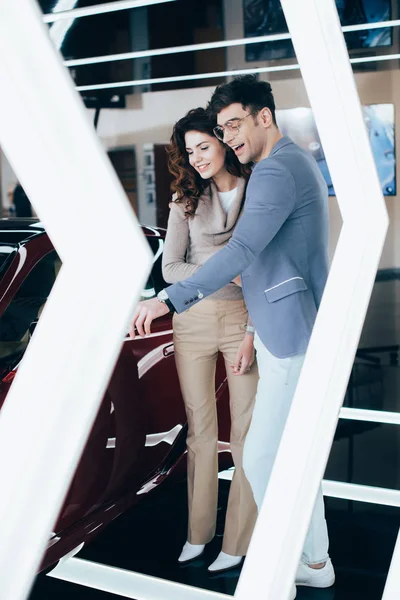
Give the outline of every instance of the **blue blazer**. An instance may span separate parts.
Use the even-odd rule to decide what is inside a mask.
[[[257,164],[249,180],[243,214],[228,244],[213,256],[190,278],[166,288],[169,297],[177,312],[183,312],[202,299],[216,291],[241,274],[245,302],[259,337],[270,352],[277,357],[282,358],[304,353],[307,347],[328,274],[328,197],[327,186],[314,158],[286,137],[282,137],[276,144],[268,157]]]

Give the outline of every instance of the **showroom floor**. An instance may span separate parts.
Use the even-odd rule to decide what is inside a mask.
[[[239,569],[217,576],[209,576],[206,567],[219,551],[223,521],[223,509],[220,510],[217,536],[208,547],[205,556],[184,567],[179,567],[175,562],[185,537],[186,510],[184,485],[179,487],[140,506],[122,516],[89,546],[81,551],[78,556],[99,563],[139,572],[227,594],[234,594],[239,573]],[[338,500],[327,499],[327,513],[331,544],[331,556],[336,568],[337,582],[333,588],[325,590],[300,589],[297,596],[299,600],[380,600],[388,567],[400,522],[400,511],[394,508],[380,507]],[[72,596],[77,600],[109,600],[121,597],[53,579],[47,576],[40,576],[37,580],[29,600],[69,600]],[[229,483],[221,480],[220,485],[221,504],[224,504]]]
[[[229,482],[221,479],[217,536],[207,547],[205,555],[187,566],[179,567],[176,560],[185,540],[187,516],[185,483],[154,492],[143,502],[120,517],[91,544],[83,549],[77,556],[94,562],[151,575],[233,596],[239,575],[239,569],[217,576],[208,576],[207,568],[219,551]],[[400,523],[400,512],[398,508],[326,498],[327,518],[330,536],[330,554],[336,570],[337,582],[333,588],[325,590],[298,589],[297,600],[380,600]],[[325,478],[368,485],[399,489],[400,428],[395,425],[341,421],[332,450]],[[400,368],[387,366],[382,377],[372,377],[370,370],[359,372],[351,402],[354,406],[379,410],[399,410],[397,400],[400,383]],[[41,574],[37,579],[29,600],[69,600],[72,596],[77,600],[110,600],[122,597],[60,581]]]

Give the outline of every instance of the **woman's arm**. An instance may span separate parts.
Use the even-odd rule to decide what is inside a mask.
[[[172,202],[170,205],[170,211],[164,248],[162,262],[162,270],[165,281],[172,284],[185,280],[196,272],[201,266],[186,262],[186,257],[189,240],[189,228],[188,219],[185,217],[182,205]]]

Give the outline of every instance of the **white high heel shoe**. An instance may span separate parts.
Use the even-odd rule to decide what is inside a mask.
[[[190,561],[202,555],[204,551],[205,545],[196,545],[192,544],[187,541],[184,545],[181,553],[177,561],[182,564]]]
[[[239,565],[243,561],[243,556],[235,556],[225,553],[221,551],[215,561],[208,567],[208,572],[214,573],[228,570],[234,568]]]

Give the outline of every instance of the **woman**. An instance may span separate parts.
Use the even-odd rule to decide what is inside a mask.
[[[205,546],[215,535],[218,488],[218,433],[215,394],[215,372],[218,350],[224,355],[230,395],[231,433],[230,441],[233,460],[236,467],[230,490],[222,551],[208,570],[214,572],[238,566],[246,552],[256,517],[257,511],[251,490],[242,468],[242,454],[244,441],[251,419],[258,379],[257,365],[254,361],[253,339],[254,329],[247,324],[248,316],[240,285],[233,282],[181,314],[175,314],[173,319],[175,358],[188,421],[188,494],[189,512],[188,539],[178,560],[183,564],[201,555]],[[228,242],[239,219],[244,199],[248,170],[240,165],[233,153],[212,134],[216,123],[206,110],[197,107],[175,124],[169,150],[169,168],[174,178],[172,189],[175,193],[171,207],[163,256],[163,273],[165,281],[172,283],[186,279],[192,274],[213,254]]]

